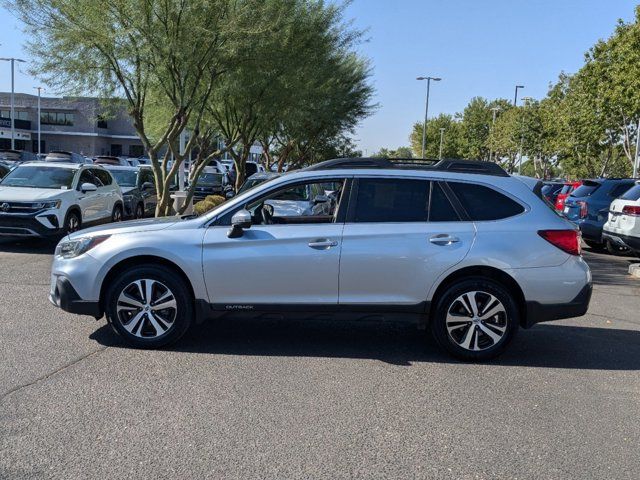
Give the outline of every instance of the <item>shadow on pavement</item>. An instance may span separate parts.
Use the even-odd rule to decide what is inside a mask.
[[[167,350],[206,354],[372,359],[400,366],[408,366],[416,362],[460,363],[441,351],[427,334],[408,324],[318,321],[225,319],[211,321],[195,327],[181,340]],[[640,370],[640,331],[540,324],[529,330],[520,332],[506,353],[487,365],[578,369],[615,370]],[[106,346],[127,348],[119,337],[106,325],[90,335],[92,339]]]
[[[57,243],[57,241],[44,239],[22,239],[20,240],[0,239],[0,252],[13,253],[40,254],[53,254]]]
[[[590,253],[584,257],[592,271],[593,283],[597,285],[640,286],[638,279],[628,274],[629,265],[640,262],[637,257],[627,256],[614,256],[606,254]]]

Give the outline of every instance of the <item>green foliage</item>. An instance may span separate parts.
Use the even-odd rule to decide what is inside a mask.
[[[226,201],[226,199],[219,195],[210,195],[203,200],[194,204],[194,213],[198,215],[202,215],[212,210]]]
[[[430,158],[434,159],[439,158],[441,133],[441,129],[444,129],[442,133],[442,158],[462,158],[462,153],[461,149],[462,133],[461,124],[453,116],[445,114],[440,114],[439,116],[428,120],[426,132],[426,141],[425,158]],[[420,158],[422,152],[423,122],[417,122],[414,125],[409,138],[414,157]]]
[[[413,150],[409,147],[398,147],[397,149],[393,149],[381,148],[379,151],[372,154],[372,157],[383,158],[413,158]]]

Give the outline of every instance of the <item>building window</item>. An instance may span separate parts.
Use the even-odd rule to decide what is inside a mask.
[[[100,128],[107,129],[108,127],[106,119],[101,116],[98,116],[97,123],[97,128]]]
[[[111,156],[121,156],[122,154],[122,145],[120,144],[111,144],[110,152]]]
[[[27,111],[23,111],[15,110],[15,118],[21,120],[28,120],[28,113]],[[9,119],[10,118],[11,118],[10,110],[0,110],[0,117]]]
[[[129,156],[132,157],[141,157],[144,155],[144,151],[143,146],[139,145],[130,145],[129,148]]]
[[[53,125],[74,126],[74,113],[52,112],[41,112],[41,124],[48,125]]]

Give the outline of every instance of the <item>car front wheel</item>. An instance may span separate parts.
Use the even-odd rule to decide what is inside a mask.
[[[149,266],[131,268],[118,275],[107,290],[105,298],[105,309],[109,323],[130,345],[143,348],[157,348],[173,343],[183,336],[190,326],[193,314],[193,305],[188,288],[174,271],[165,266]]]
[[[118,222],[122,221],[123,217],[123,211],[122,206],[118,205],[115,205],[112,214],[112,222]]]
[[[511,293],[495,280],[479,277],[458,282],[448,287],[437,301],[433,318],[430,323],[432,333],[439,345],[455,357],[469,361],[484,361],[496,357],[504,351],[513,338],[518,329],[519,319],[517,304]]]
[[[67,213],[65,220],[64,227],[64,233],[69,234],[75,232],[80,229],[81,225],[81,220],[79,214],[74,211]]]

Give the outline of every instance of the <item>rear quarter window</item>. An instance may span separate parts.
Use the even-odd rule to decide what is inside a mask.
[[[624,200],[635,201],[639,200],[640,198],[640,184],[637,184],[634,186],[621,196],[620,198]]]
[[[482,185],[467,183],[450,182],[448,184],[460,201],[472,221],[483,221],[498,220],[514,216],[524,212],[524,207],[505,195],[491,188]]]
[[[609,194],[612,198],[617,198],[619,197],[628,191],[633,185],[633,183],[620,183],[622,184],[615,185],[611,190]]]

